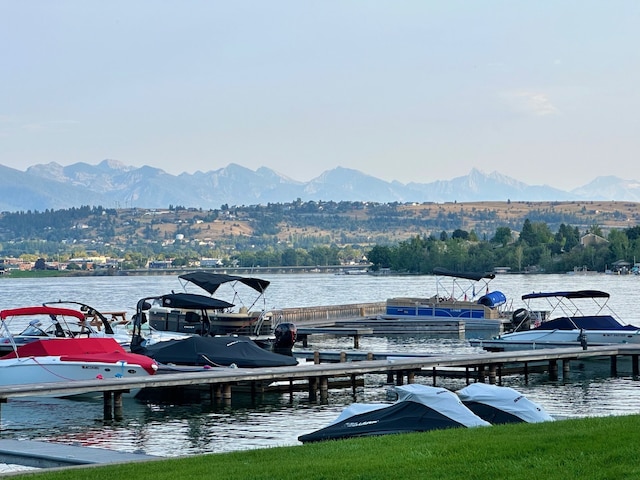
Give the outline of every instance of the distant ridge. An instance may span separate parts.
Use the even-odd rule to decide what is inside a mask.
[[[414,182],[405,184],[396,181],[388,182],[356,170],[342,167],[334,168],[307,182],[296,181],[266,167],[261,167],[255,171],[233,163],[219,169],[205,172],[185,173],[175,176],[153,166],[132,167],[115,160],[104,160],[96,165],[81,163],[64,166],[54,163],[33,165],[24,172],[0,165],[0,172],[4,181],[0,196],[0,211],[20,211],[71,208],[83,205],[100,206],[108,208],[166,208],[172,205],[215,210],[222,205],[248,205],[291,202],[297,199],[304,201],[358,201],[383,203],[430,202],[525,201],[640,201],[640,181],[626,180],[614,176],[598,177],[588,184],[569,192],[542,185],[532,186],[495,172],[489,174],[474,168],[467,175],[423,184]]]

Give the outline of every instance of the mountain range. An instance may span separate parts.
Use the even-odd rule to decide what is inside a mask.
[[[326,171],[308,182],[296,181],[266,167],[253,170],[234,164],[215,170],[190,174],[171,175],[160,169],[149,166],[132,167],[115,160],[104,160],[96,165],[77,163],[67,166],[51,163],[34,165],[23,171],[0,165],[3,184],[0,194],[0,211],[37,211],[62,209],[86,205],[110,208],[166,208],[173,206],[216,209],[223,205],[249,205],[290,202],[299,199],[303,201],[365,201],[382,203],[401,202],[437,202],[520,201],[549,201],[606,200],[640,202],[640,182],[611,176],[598,177],[588,184],[571,191],[564,191],[547,186],[532,186],[495,172],[488,174],[474,168],[467,175],[428,183],[413,183],[387,182],[356,170],[340,167]]]

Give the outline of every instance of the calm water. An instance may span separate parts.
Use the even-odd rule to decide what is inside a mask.
[[[248,396],[235,395],[231,406],[182,404],[165,401],[143,402],[126,398],[124,419],[104,422],[101,400],[87,401],[60,399],[29,399],[13,400],[2,406],[1,437],[68,443],[164,456],[174,456],[299,444],[297,437],[321,427],[336,417],[345,405],[353,402],[384,401],[389,398],[385,375],[366,376],[366,387],[358,389],[355,399],[350,389],[330,391],[327,404],[309,403],[306,393],[264,395],[253,402]],[[544,375],[532,376],[527,386],[520,377],[504,377],[503,384],[514,387],[543,406],[555,417],[573,417],[640,413],[640,381],[632,380],[630,364],[619,365],[620,377],[608,378],[608,362],[590,362],[583,364],[572,364],[570,378],[551,383]],[[0,309],[36,304],[57,299],[82,301],[104,311],[125,310],[132,316],[138,298],[180,290],[182,286],[175,276],[30,279],[0,279]],[[300,275],[267,275],[262,277],[272,281],[267,297],[267,308],[277,308],[383,301],[391,296],[429,296],[436,292],[436,277],[384,277],[319,274]],[[637,311],[637,296],[640,276],[502,275],[492,282],[492,289],[500,290],[513,302],[514,308],[521,306],[520,295],[531,292],[582,289],[600,289],[611,293],[610,305],[628,323],[640,324]],[[417,351],[434,354],[455,352],[464,353],[478,351],[462,340],[401,337],[384,338],[366,337],[361,340],[361,350],[378,352]],[[352,339],[312,338],[310,347],[320,349],[351,349]],[[465,385],[461,380],[441,380],[440,385],[454,390]],[[417,378],[418,382],[431,383],[429,378]]]

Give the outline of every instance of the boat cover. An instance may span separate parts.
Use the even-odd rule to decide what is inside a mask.
[[[61,362],[109,363],[115,366],[138,365],[151,374],[155,374],[157,369],[156,361],[146,356],[125,351],[115,339],[111,338],[69,338],[59,339],[53,338],[44,340],[38,340],[19,346],[16,351],[10,353],[0,358],[0,360],[15,358],[42,357],[60,357]]]
[[[433,274],[441,276],[445,276],[461,278],[475,281],[479,281],[483,279],[488,279],[490,280],[495,278],[495,273],[486,273],[464,272],[457,272],[446,269],[441,267],[437,267],[433,269]]]
[[[477,415],[492,424],[517,423],[521,422],[534,423],[554,420],[542,407],[529,400],[521,393],[511,388],[481,383],[474,383],[456,392],[458,396],[467,407]]]
[[[446,389],[416,384],[395,387],[399,399],[394,404],[352,404],[335,420],[327,426],[314,432],[299,436],[298,440],[305,443],[335,439],[403,433],[460,427],[490,426],[490,423],[482,419],[469,410],[454,393]]]
[[[113,338],[105,337],[91,337],[87,338],[69,338],[38,340],[19,346],[17,352],[12,352],[1,358],[9,358],[24,357],[76,355],[121,352],[125,352],[121,345]]]
[[[210,337],[194,336],[188,338],[163,341],[145,347],[140,353],[148,356],[163,364],[169,364],[199,366],[229,366],[233,364],[241,368],[292,366],[297,365],[297,361],[294,357],[271,352],[260,347],[247,336],[226,336]]]
[[[240,282],[263,294],[270,283],[269,281],[250,277],[245,277],[223,274],[218,274],[202,271],[197,271],[178,276],[179,278],[192,283],[202,288],[212,295],[222,284],[230,282]]]
[[[574,330],[578,329],[589,330],[603,330],[626,331],[634,331],[640,328],[629,324],[622,324],[610,315],[594,315],[591,316],[560,317],[550,320],[541,323],[535,330]]]
[[[478,304],[483,305],[489,307],[497,307],[506,303],[506,297],[503,292],[498,291],[494,291],[486,294],[478,299]]]
[[[182,309],[204,309],[221,310],[233,307],[234,305],[225,301],[214,298],[201,295],[186,293],[174,293],[164,295],[159,298],[163,307]]]

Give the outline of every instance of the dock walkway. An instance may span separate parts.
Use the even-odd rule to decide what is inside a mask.
[[[436,378],[439,369],[455,367],[465,369],[468,383],[470,379],[470,369],[477,373],[476,378],[484,382],[487,376],[491,384],[500,378],[502,367],[508,364],[522,364],[521,372],[527,375],[529,364],[543,362],[552,376],[558,373],[558,362],[562,362],[563,372],[568,372],[570,360],[610,357],[611,373],[617,375],[617,360],[619,356],[631,357],[634,377],[638,375],[639,346],[593,346],[588,349],[574,348],[557,348],[508,352],[487,352],[471,354],[427,356],[397,356],[376,360],[370,355],[367,360],[326,363],[307,363],[295,366],[251,369],[229,368],[212,369],[192,372],[169,373],[130,379],[108,379],[32,385],[5,386],[0,393],[0,403],[7,402],[10,398],[36,396],[67,396],[97,392],[104,392],[105,416],[118,415],[122,405],[122,393],[137,389],[200,386],[210,386],[213,398],[230,399],[233,385],[289,381],[292,386],[294,381],[306,381],[311,399],[319,393],[324,398],[329,387],[329,379],[348,378],[355,384],[357,376],[385,373],[389,376],[396,375],[396,384],[413,383],[415,374],[429,372]]]

